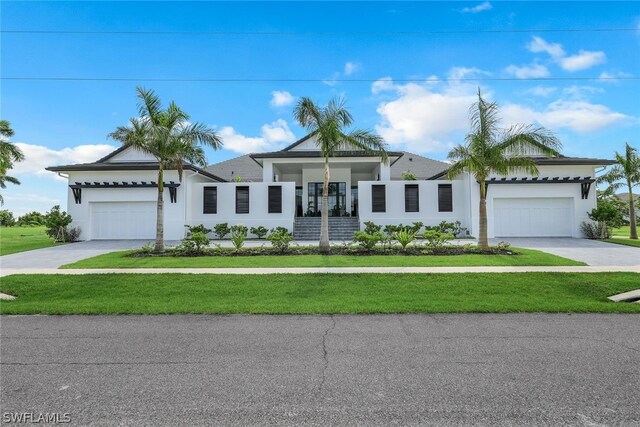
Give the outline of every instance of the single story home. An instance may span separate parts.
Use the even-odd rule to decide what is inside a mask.
[[[185,236],[185,225],[203,224],[211,229],[216,223],[242,224],[248,227],[287,227],[298,240],[319,238],[323,180],[323,160],[312,137],[307,136],[279,151],[250,154],[212,165],[204,169],[185,163],[183,177],[180,181],[176,170],[165,172],[164,213],[165,239],[179,240]],[[448,164],[403,151],[390,151],[387,164],[380,157],[348,148],[330,158],[329,217],[331,239],[348,239],[368,221],[383,225],[409,224],[417,220],[431,226],[444,221],[460,221],[470,236],[476,236],[478,228],[479,183],[466,172],[450,181],[446,175]],[[615,163],[611,160],[560,156],[549,158],[532,154],[539,169],[539,176],[524,174],[491,177],[487,180],[488,188],[487,204],[489,237],[581,237],[579,226],[596,204],[594,179],[597,169]],[[68,179],[68,211],[73,217],[73,226],[80,226],[82,240],[107,239],[153,239],[155,234],[157,187],[157,163],[153,157],[131,148],[122,147],[93,163],[54,166],[46,168]],[[402,180],[404,171],[410,171],[417,180]]]

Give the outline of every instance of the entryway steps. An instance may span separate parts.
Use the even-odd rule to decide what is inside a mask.
[[[354,233],[359,230],[359,218],[355,217],[329,217],[329,240],[352,240]],[[294,224],[294,238],[297,240],[319,240],[321,227],[321,217],[296,217]]]

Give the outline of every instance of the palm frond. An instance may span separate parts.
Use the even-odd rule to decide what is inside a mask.
[[[536,127],[529,125],[518,124],[513,125],[503,132],[503,136],[498,144],[498,148],[502,151],[504,151],[513,156],[529,156],[531,149],[535,149],[542,154],[548,157],[559,156],[562,145],[556,136],[550,131],[542,127]]]
[[[366,129],[356,129],[342,136],[343,141],[367,153],[372,153],[380,156],[382,160],[385,164],[388,163],[388,155],[387,150],[388,146],[382,137]]]
[[[139,98],[138,111],[140,117],[146,117],[155,124],[158,124],[158,120],[162,110],[161,102],[156,93],[152,90],[141,87],[137,87],[136,90]]]
[[[14,136],[14,132],[10,125],[9,121],[3,119],[1,120],[0,121],[0,136],[8,138]]]
[[[294,118],[299,125],[309,130],[320,127],[321,121],[321,111],[309,97],[302,97],[295,106],[293,112]]]
[[[8,141],[4,141],[0,140],[0,159],[7,162],[11,163],[23,161],[26,158],[20,148],[13,143]]]

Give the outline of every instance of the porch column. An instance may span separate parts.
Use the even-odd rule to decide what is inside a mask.
[[[273,165],[272,160],[268,160],[266,158],[263,162],[263,182],[273,182]]]
[[[390,164],[384,164],[382,161],[380,164],[380,181],[390,181],[391,179],[391,173]]]

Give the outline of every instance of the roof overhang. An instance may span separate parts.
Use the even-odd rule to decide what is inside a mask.
[[[54,172],[94,171],[116,171],[149,170],[158,170],[158,163],[150,162],[111,162],[97,163],[77,164],[46,167],[46,170]],[[183,167],[186,170],[190,170],[210,179],[220,182],[225,182],[227,181],[196,166],[186,162]],[[176,169],[168,169],[172,171]]]
[[[304,151],[282,151],[262,153],[254,153],[249,156],[261,165],[264,159],[279,159],[283,160],[298,159],[319,159],[323,157],[320,151]],[[381,158],[378,154],[359,151],[341,151],[336,153],[331,157],[336,158],[352,158],[356,159],[369,158]],[[387,152],[391,164],[399,158],[403,156],[403,152]]]

